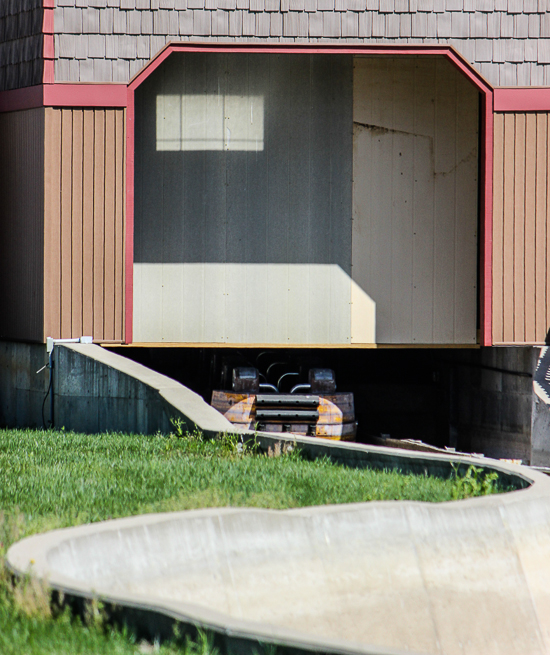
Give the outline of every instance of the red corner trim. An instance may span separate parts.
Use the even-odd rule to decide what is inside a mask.
[[[550,88],[506,88],[503,87],[494,89],[494,111],[499,112],[550,112]]]
[[[42,54],[43,66],[43,71],[42,80],[43,84],[53,84],[55,81],[55,66],[54,61],[55,57],[54,34],[54,12],[55,0],[43,0],[43,19],[42,28],[43,50]]]
[[[53,8],[45,8],[43,15],[43,23],[42,30],[43,34],[54,34],[54,13]]]
[[[55,63],[53,59],[43,59],[43,81],[44,85],[53,85],[55,76]]]
[[[134,92],[127,89],[126,127],[126,205],[125,228],[125,343],[130,344],[133,340],[133,282],[134,260],[134,169],[135,149],[134,145],[135,109]]]
[[[53,34],[43,34],[43,59],[55,59],[54,46],[54,38]]]

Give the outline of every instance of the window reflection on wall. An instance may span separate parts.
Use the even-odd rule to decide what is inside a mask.
[[[259,96],[213,95],[204,94],[200,95],[158,95],[156,105],[156,151],[203,151],[207,150],[250,151],[262,151],[264,147],[264,98]]]

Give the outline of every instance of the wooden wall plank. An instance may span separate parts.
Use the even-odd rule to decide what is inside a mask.
[[[125,110],[116,111],[115,134],[115,172],[116,186],[115,209],[115,259],[114,263],[115,279],[114,285],[115,289],[114,335],[113,339],[121,339],[124,334],[124,317],[125,313],[124,294],[124,274],[125,250],[124,245],[125,239],[124,228],[125,182],[126,175],[124,166],[125,158]]]
[[[115,290],[115,227],[116,185],[115,168],[116,164],[115,135],[115,115],[113,111],[105,112],[105,153],[104,168],[105,172],[104,205],[104,271],[103,294],[104,329],[103,339],[114,340],[115,334],[115,300],[114,296]]]
[[[514,180],[515,184],[514,207],[514,305],[514,342],[521,343],[525,341],[525,286],[524,270],[525,262],[525,164],[526,142],[526,114],[516,114],[515,128]]]
[[[535,114],[526,114],[525,139],[525,192],[524,259],[524,322],[525,328],[524,339],[525,343],[535,343],[535,338],[535,220],[536,192],[536,156],[537,136],[536,132],[537,118]]]
[[[494,118],[494,153],[493,164],[494,176],[493,187],[494,191],[493,210],[493,275],[492,279],[493,307],[492,317],[493,341],[502,342],[504,338],[503,331],[503,247],[504,187],[504,114],[496,114]]]
[[[71,289],[72,293],[71,330],[73,336],[82,335],[83,302],[82,301],[83,273],[82,257],[83,253],[83,114],[82,110],[72,110],[73,127],[72,142],[72,178],[71,182],[72,190],[72,256]]]
[[[60,338],[62,333],[61,326],[61,240],[60,219],[61,209],[60,200],[61,178],[61,111],[47,107],[45,111],[45,157],[46,161],[45,170],[45,232],[44,269],[45,283],[44,288],[45,336]]]
[[[503,341],[510,343],[514,342],[514,232],[515,164],[515,115],[507,113],[504,117],[504,205],[503,228],[503,258],[505,263],[503,280],[504,294],[503,306],[504,322]]]
[[[62,109],[61,114],[61,255],[61,332],[69,338],[73,336],[72,331],[72,195],[72,159],[73,129],[73,112],[69,109]]]
[[[94,247],[93,270],[93,335],[95,339],[104,339],[104,257],[105,233],[105,110],[96,110],[94,114],[94,210],[93,239]]]
[[[91,335],[95,340],[124,341],[124,315],[124,110],[66,109],[47,109],[45,143],[47,162],[45,180],[45,293],[46,303],[44,317],[47,335],[64,338]]]
[[[548,329],[547,314],[546,280],[547,270],[547,240],[548,198],[547,194],[548,174],[548,114],[536,114],[536,188],[535,211],[535,343],[543,343]]]
[[[94,253],[94,234],[93,230],[94,220],[94,110],[84,109],[83,113],[83,227],[82,288],[83,316],[82,323],[83,335],[94,336],[93,307]]]
[[[495,138],[493,220],[493,344],[544,344],[550,317],[548,304],[550,285],[548,259],[550,251],[550,233],[548,229],[550,184],[548,155],[550,151],[549,115],[545,113],[507,113],[495,115]],[[502,254],[498,251],[502,240]]]

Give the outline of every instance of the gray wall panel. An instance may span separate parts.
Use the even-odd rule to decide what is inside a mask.
[[[136,133],[136,179],[135,244],[136,287],[135,341],[218,341],[260,343],[348,343],[350,330],[352,107],[352,59],[347,56],[185,54],[172,56],[137,92]],[[223,102],[223,149],[214,136],[221,115],[218,104]],[[178,327],[169,323],[179,319],[174,304],[183,306],[183,317]],[[210,140],[196,147],[205,124]],[[153,314],[149,308],[158,306],[160,297],[161,310]],[[157,132],[157,98],[161,119]],[[258,114],[263,102],[263,118]]]

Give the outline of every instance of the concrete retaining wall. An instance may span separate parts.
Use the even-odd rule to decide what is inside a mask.
[[[56,346],[54,356],[54,426],[91,433],[110,431],[151,434],[160,431],[166,433],[173,429],[170,419],[180,419],[189,431],[198,428],[209,435],[232,430],[231,424],[199,396],[179,383],[144,366],[95,345],[71,344],[64,346]]]
[[[531,430],[533,395],[533,375],[536,365],[539,349],[530,347],[493,347],[461,352],[455,355],[453,390],[451,391],[453,406],[451,419],[458,434],[457,446],[459,450],[483,453],[491,457],[521,459],[525,464],[533,463],[531,449]]]
[[[42,344],[30,344],[5,341],[0,341],[0,426],[13,428],[20,427],[40,428],[44,426],[42,415],[42,405],[48,388],[49,378],[49,371],[45,368],[41,373],[37,373],[48,361],[46,346]],[[45,411],[45,420],[49,420],[49,408],[46,402]]]
[[[110,431],[150,434],[159,431],[166,433],[173,429],[170,419],[180,419],[188,430],[197,427],[210,435],[232,430],[231,424],[199,396],[174,380],[96,345],[69,344],[56,346],[54,352],[54,427],[91,433]],[[0,427],[21,428],[42,428],[50,425],[50,400],[47,396],[49,381],[49,369],[36,373],[49,361],[45,345],[10,342],[0,342]]]

